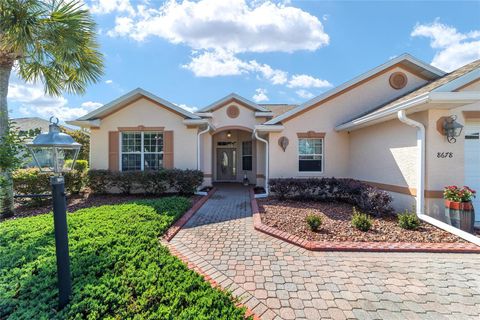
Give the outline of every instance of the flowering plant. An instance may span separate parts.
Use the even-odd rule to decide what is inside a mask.
[[[469,187],[465,186],[461,188],[458,187],[454,185],[455,186],[448,186],[444,188],[443,195],[444,199],[455,202],[468,202],[472,200],[476,195],[476,191],[469,188]]]

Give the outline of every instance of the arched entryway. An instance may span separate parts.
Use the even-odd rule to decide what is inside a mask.
[[[244,182],[246,178],[249,184],[256,184],[257,172],[257,153],[256,140],[253,139],[251,129],[245,127],[235,126],[229,126],[217,129],[212,136],[212,169],[214,182]]]

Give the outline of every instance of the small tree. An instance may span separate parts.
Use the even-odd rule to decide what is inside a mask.
[[[89,134],[81,130],[75,130],[67,129],[63,127],[61,127],[62,132],[68,133],[74,140],[82,145],[78,156],[77,160],[89,160],[90,138]]]
[[[9,121],[6,131],[3,137],[0,146],[0,212],[4,217],[13,216],[13,189],[12,172],[17,168],[21,167],[27,154],[28,154],[24,142],[26,138],[30,137],[29,132],[21,132],[15,129],[13,121]]]
[[[80,0],[0,0],[0,144],[5,145],[9,137],[8,112],[7,99],[10,74],[14,68],[18,76],[28,82],[42,82],[46,93],[56,96],[60,95],[64,92],[76,94],[84,93],[88,84],[98,82],[103,72],[103,55],[99,52],[96,37],[96,25],[90,13]],[[3,200],[0,204],[0,208],[10,215],[13,210],[13,194],[11,176],[12,167],[6,166],[1,166],[3,184],[2,188]],[[6,199],[5,195],[11,198]]]

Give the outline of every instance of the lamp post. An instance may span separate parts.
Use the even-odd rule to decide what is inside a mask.
[[[81,145],[75,141],[72,137],[65,133],[60,132],[60,128],[58,125],[58,118],[50,117],[49,132],[40,134],[30,143],[27,146],[41,172],[51,172],[53,174],[50,180],[52,189],[54,224],[56,251],[58,286],[59,292],[59,309],[63,308],[69,301],[71,293],[71,284],[68,242],[66,208],[66,202],[63,172],[72,170],[80,150]],[[72,160],[70,164],[64,160]]]

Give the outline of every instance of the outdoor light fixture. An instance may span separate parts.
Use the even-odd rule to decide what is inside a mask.
[[[232,134],[231,135],[231,131],[227,131],[227,138],[231,138]]]
[[[454,143],[456,142],[456,138],[459,137],[462,131],[463,127],[460,123],[456,122],[457,116],[453,115],[445,118],[443,126],[444,135],[447,137],[447,141],[450,143]]]
[[[60,128],[58,125],[58,118],[52,117],[50,119],[49,132],[38,135],[32,142],[27,145],[37,165],[42,172],[51,172],[55,174],[50,179],[52,190],[55,237],[57,265],[57,269],[59,296],[59,306],[61,310],[68,302],[71,294],[71,284],[68,242],[64,180],[62,173],[72,170],[80,150],[81,144],[75,142],[73,138],[67,134],[60,132]]]

